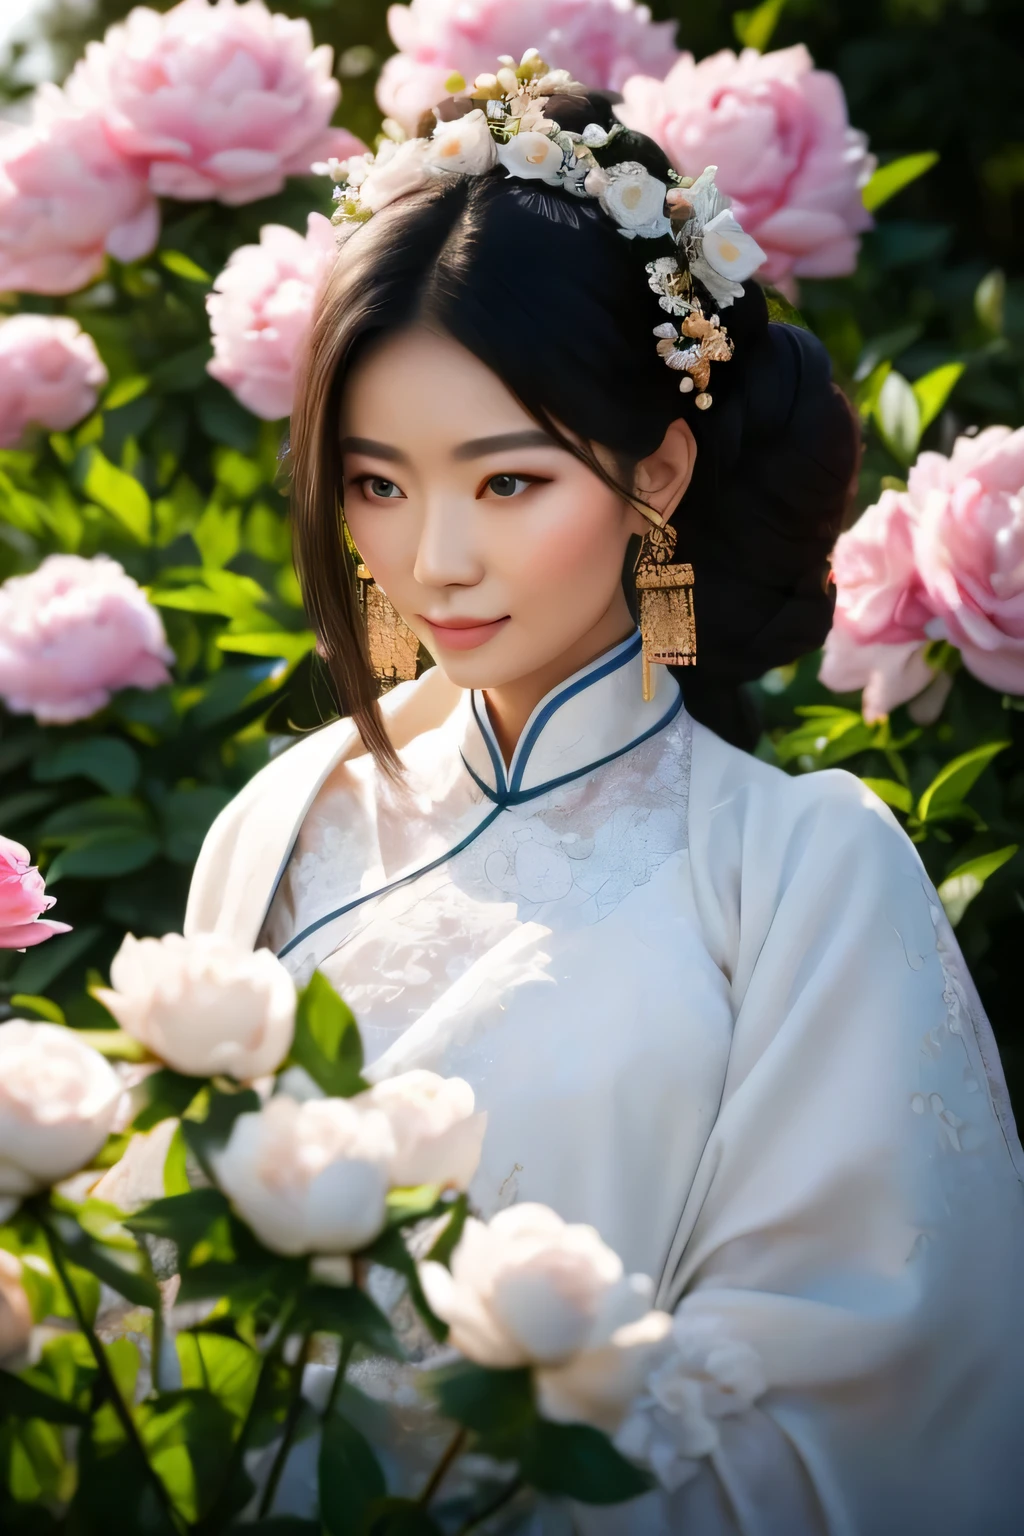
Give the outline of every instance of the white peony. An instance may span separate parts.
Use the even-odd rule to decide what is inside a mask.
[[[76,1032],[57,1025],[15,1019],[0,1025],[0,1220],[6,1219],[24,1196],[36,1193],[82,1169],[96,1156],[112,1129],[123,1087],[110,1064]]]
[[[252,951],[212,933],[185,938],[177,934],[139,940],[128,934],[111,965],[111,989],[96,989],[96,995],[125,1031],[175,1071],[200,1077],[224,1074],[246,1082],[276,1070],[288,1054],[294,1035],[296,996],[294,982],[286,969],[268,949]]]
[[[445,1078],[428,1070],[416,1069],[378,1083],[353,1102],[382,1110],[390,1122],[397,1152],[390,1177],[395,1186],[438,1184],[465,1190],[474,1176],[480,1160],[488,1116],[474,1113],[475,1102],[472,1087],[461,1078]]]
[[[336,1098],[299,1102],[277,1094],[258,1112],[244,1113],[235,1120],[228,1142],[212,1159],[216,1181],[239,1214],[266,1247],[281,1254],[344,1254],[359,1250],[374,1239],[385,1225],[387,1192],[396,1149],[389,1121],[383,1111],[351,1100]]]
[[[483,110],[476,109],[454,121],[438,122],[429,140],[425,158],[428,164],[439,172],[478,174],[486,172],[496,164],[498,156],[497,148]]]
[[[488,1225],[470,1218],[452,1257],[451,1271],[429,1260],[420,1265],[420,1277],[430,1306],[449,1327],[449,1343],[469,1359],[490,1368],[533,1367],[538,1404],[543,1415],[562,1422],[584,1422],[614,1433],[662,1350],[671,1328],[669,1315],[649,1310],[653,1286],[646,1276],[624,1276],[622,1263],[590,1226],[567,1224],[545,1206],[524,1203],[497,1214]]]
[[[564,156],[562,148],[555,140],[540,132],[534,131],[520,131],[506,143],[496,145],[498,158],[510,177],[525,179],[539,179],[550,185],[557,185],[562,178]]]
[[[22,1280],[22,1265],[18,1257],[0,1248],[0,1368],[8,1363],[14,1364],[17,1358],[23,1355],[30,1340],[33,1322],[31,1307]]]
[[[373,214],[400,197],[422,189],[432,180],[433,171],[428,161],[429,140],[415,138],[399,144],[389,140],[384,142],[359,184],[359,202]]]
[[[636,237],[657,238],[671,233],[671,222],[664,212],[667,184],[649,173],[641,163],[627,161],[589,172],[585,185],[587,193],[598,198],[603,209],[618,225],[621,233],[631,239]]]
[[[732,1338],[715,1319],[691,1316],[684,1310],[673,1319],[671,1349],[649,1375],[645,1391],[636,1398],[616,1437],[616,1446],[624,1455],[650,1469],[671,1493],[697,1473],[700,1459],[716,1450],[720,1442],[719,1419],[748,1410],[767,1388],[760,1355],[746,1342]]]

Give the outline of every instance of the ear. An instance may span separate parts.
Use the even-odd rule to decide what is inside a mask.
[[[691,428],[682,417],[671,422],[659,447],[636,465],[634,476],[634,493],[637,499],[650,507],[662,518],[667,517],[674,509],[690,484],[696,460],[697,446]]]

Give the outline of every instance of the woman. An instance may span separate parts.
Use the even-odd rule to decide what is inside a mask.
[[[651,141],[618,130],[609,100],[524,65],[518,80],[442,106],[434,135],[350,172],[341,213],[355,227],[319,304],[290,440],[297,556],[309,613],[348,715],[273,761],[216,823],[198,865],[188,924],[273,947],[302,980],[318,966],[354,1007],[376,1078],[420,1065],[470,1080],[490,1125],[472,1199],[483,1214],[530,1199],[595,1226],[631,1269],[655,1276],[660,1304],[757,1351],[766,1388],[756,1402],[722,1421],[718,1447],[631,1508],[574,1513],[578,1531],[936,1536],[1020,1529],[1021,1330],[1015,1293],[1024,1255],[1020,1155],[992,1037],[939,902],[914,850],[885,807],[843,771],[793,779],[757,760],[739,685],[821,644],[832,616],[827,564],[856,464],[856,430],[812,335],[768,319],[747,240],[705,176],[683,187]],[[380,621],[387,597],[436,665],[377,702],[358,614],[352,545],[375,578],[370,608]]]

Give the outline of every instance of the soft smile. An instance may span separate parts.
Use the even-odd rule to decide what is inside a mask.
[[[441,647],[452,650],[468,650],[476,648],[491,639],[509,620],[509,615],[492,621],[473,619],[446,618],[437,622],[422,616]]]

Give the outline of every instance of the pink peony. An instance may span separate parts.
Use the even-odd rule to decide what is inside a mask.
[[[874,167],[865,136],[849,126],[842,86],[833,74],[815,69],[805,46],[799,46],[763,54],[747,48],[737,56],[727,49],[696,63],[690,53],[683,53],[663,81],[639,75],[626,83],[617,115],[629,126],[656,139],[680,173],[696,177],[708,164],[718,166],[717,185],[730,197],[738,221],[768,254],[761,278],[793,292],[794,278],[840,276],[854,271],[859,244],[857,236],[873,222],[863,206],[862,189]]]
[[[230,389],[244,406],[263,419],[275,420],[290,414],[294,393],[296,366],[305,341],[318,288],[337,251],[337,232],[325,216],[312,212],[305,237],[284,226],[268,225],[261,228],[259,245],[245,245],[234,251],[207,298],[215,356],[208,366],[209,373]]]
[[[110,145],[98,116],[74,110],[57,86],[43,85],[36,99],[31,126],[7,129],[0,140],[0,290],[55,294],[71,293],[83,287],[102,270],[107,252],[122,261],[135,260],[153,249],[159,233],[159,209],[143,176]]]
[[[0,324],[0,448],[16,447],[28,423],[38,424],[52,430],[67,430],[91,412],[97,403],[97,391],[106,383],[108,374],[91,337],[71,318],[18,314]]]
[[[989,687],[1013,694],[1024,695],[1024,431],[996,425],[974,436],[957,439],[951,457],[929,452],[921,454],[908,479],[908,495],[916,510],[915,551],[925,598],[934,616],[926,627],[930,638],[946,639],[959,649],[966,668]]]
[[[232,206],[278,193],[287,175],[308,173],[313,161],[354,154],[363,147],[348,131],[328,127],[341,91],[332,75],[333,51],[326,45],[314,49],[309,22],[269,12],[261,0],[182,1],[163,15],[140,6],[106,32],[103,42],[91,42],[66,83],[69,96],[82,106],[102,114],[109,138],[121,153],[148,168],[149,184],[157,195],[189,200],[214,198]]]
[[[876,504],[868,508],[849,531],[840,536],[832,556],[832,568],[837,587],[836,626],[846,630],[858,643],[897,643],[923,639],[932,612],[925,601],[914,552],[915,508],[906,493],[886,489]]]
[[[33,574],[9,578],[0,588],[0,696],[13,713],[32,713],[40,723],[65,723],[90,716],[107,704],[113,692],[126,687],[152,689],[171,680],[167,667],[175,658],[167,644],[161,619],[135,581],[115,561],[101,554],[91,559],[63,554],[49,556]]]
[[[444,83],[454,70],[470,81],[478,72],[494,70],[499,55],[510,54],[517,60],[533,46],[553,68],[565,68],[590,87],[619,89],[629,76],[641,72],[661,78],[677,56],[674,41],[676,22],[652,23],[649,7],[630,0],[491,0],[412,0],[411,5],[391,5],[387,12],[390,35],[400,52],[386,61],[378,83],[377,100],[383,111],[415,134],[420,117],[447,94]]]
[[[23,949],[37,945],[54,935],[70,931],[68,924],[42,919],[41,915],[53,906],[56,898],[46,895],[43,877],[31,863],[28,849],[0,834],[0,949]]]
[[[912,700],[922,702],[928,689],[928,702],[936,707],[916,716],[920,723],[928,723],[939,714],[952,679],[946,672],[936,673],[925,660],[926,644],[921,642],[867,643],[858,641],[838,620],[826,642],[819,678],[826,687],[838,694],[862,690],[862,714],[869,723],[877,722],[890,714],[897,706]]]

